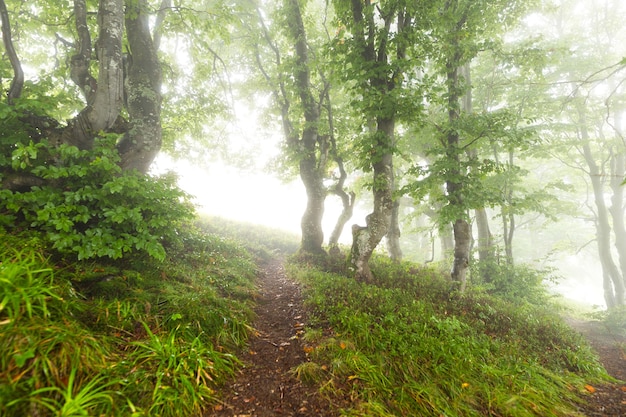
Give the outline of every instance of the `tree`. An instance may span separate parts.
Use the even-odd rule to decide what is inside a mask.
[[[67,144],[76,146],[80,149],[91,149],[99,135],[109,133],[121,134],[117,147],[121,157],[121,167],[146,172],[161,146],[160,110],[161,106],[161,71],[148,22],[149,9],[146,0],[124,2],[120,0],[100,1],[98,5],[95,42],[92,35],[88,7],[85,0],[75,0],[73,12],[75,40],[68,44],[73,46],[74,52],[70,58],[69,73],[71,79],[81,92],[85,106],[65,124],[29,110],[20,116],[21,121],[31,129],[38,130],[47,141],[53,144]],[[11,106],[21,97],[16,87],[24,78],[16,55],[13,51],[11,59],[14,75],[9,100]],[[14,51],[5,1],[2,1],[3,39],[7,50]],[[92,75],[94,56],[98,65],[97,75]],[[127,43],[127,53],[123,49],[123,43]],[[128,120],[123,117],[126,112]]]
[[[625,143],[622,129],[624,89],[623,76],[626,66],[623,58],[626,54],[621,41],[625,35],[623,26],[618,17],[624,6],[621,2],[610,1],[600,8],[589,8],[596,4],[572,0],[544,14],[551,26],[542,29],[553,43],[559,43],[566,48],[558,65],[550,76],[552,97],[559,107],[554,110],[555,115],[551,124],[551,155],[564,165],[578,172],[591,193],[585,208],[594,226],[599,260],[602,268],[604,296],[607,307],[612,308],[624,304],[626,265],[624,261],[626,252],[623,221],[625,213],[624,195],[620,185],[624,175],[622,157],[625,151]],[[589,34],[580,38],[580,33]]]
[[[509,0],[482,2],[478,1],[448,0],[443,3],[440,17],[434,29],[437,45],[435,55],[436,68],[443,77],[445,86],[441,104],[447,115],[447,119],[440,129],[440,142],[444,150],[439,163],[445,184],[447,202],[444,219],[452,223],[454,238],[454,256],[451,275],[453,280],[457,282],[461,291],[465,289],[470,261],[470,254],[472,235],[468,210],[475,209],[482,215],[481,242],[488,238],[489,232],[485,230],[484,217],[480,212],[486,202],[480,202],[480,178],[494,166],[486,159],[482,165],[477,163],[475,150],[476,142],[487,134],[477,129],[476,119],[472,115],[471,101],[470,64],[480,51],[487,44],[503,29],[504,25],[515,20],[525,8],[525,2]],[[471,185],[472,177],[476,182]]]
[[[393,155],[396,149],[395,128],[399,115],[405,112],[418,119],[420,103],[413,100],[416,87],[405,90],[401,89],[405,76],[407,85],[415,81],[412,73],[422,62],[419,37],[422,33],[419,20],[428,6],[406,1],[382,3],[336,0],[334,4],[339,28],[334,47],[341,57],[340,63],[341,67],[340,74],[344,83],[354,98],[353,105],[362,118],[360,138],[357,144],[360,166],[364,171],[373,173],[371,184],[373,195],[373,210],[367,217],[365,226],[354,225],[352,229],[353,237],[350,260],[356,279],[370,282],[373,278],[368,262],[375,248],[389,231],[394,205],[394,182]]]
[[[330,100],[330,84],[321,71],[318,63],[314,62],[315,54],[314,46],[308,41],[303,10],[298,0],[285,0],[272,15],[277,21],[276,26],[270,27],[266,24],[264,15],[268,10],[263,11],[255,4],[256,15],[252,33],[248,33],[257,73],[260,73],[264,81],[264,88],[269,89],[279,114],[285,143],[285,159],[295,165],[306,190],[307,204],[301,220],[302,237],[300,250],[302,254],[324,255],[324,235],[322,225],[325,201],[328,191],[324,183],[325,177],[333,157],[331,151],[336,153],[336,145],[332,128],[332,110]],[[261,38],[255,31],[261,31]]]
[[[161,259],[165,257],[165,246],[176,239],[179,229],[194,214],[186,194],[177,188],[173,177],[163,176],[156,178],[145,174],[161,147],[162,62],[157,57],[164,21],[171,8],[169,0],[163,0],[157,10],[146,0],[104,0],[91,2],[75,0],[71,9],[56,2],[25,2],[0,3],[4,45],[11,51],[9,61],[0,61],[3,80],[9,72],[13,80],[6,102],[0,102],[0,222],[4,227],[34,228],[42,232],[52,246],[60,252],[82,259],[100,257],[119,258],[130,252],[139,252]],[[26,75],[22,70],[20,56],[31,69]],[[17,30],[12,32],[9,17],[15,19]],[[40,67],[39,75],[32,75],[32,66]]]

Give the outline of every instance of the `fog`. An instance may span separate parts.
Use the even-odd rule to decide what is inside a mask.
[[[155,163],[154,172],[175,171],[179,177],[179,186],[191,195],[199,213],[239,221],[262,225],[300,235],[300,219],[305,208],[306,196],[304,188],[299,179],[285,182],[266,172],[245,170],[216,161],[203,167],[187,162],[175,162],[166,156],[161,156]],[[576,242],[569,242],[567,250],[553,253],[549,257],[537,256],[537,252],[529,249],[529,235],[535,232],[520,230],[517,246],[520,253],[518,263],[528,263],[539,268],[556,268],[553,274],[557,279],[556,283],[548,283],[551,290],[573,301],[595,308],[605,308],[602,286],[602,271],[598,261],[594,243],[580,250],[575,249]],[[326,201],[324,224],[325,237],[329,235],[341,210],[340,201],[330,194]],[[363,204],[355,209],[355,214],[344,230],[340,242],[346,245],[351,244],[350,225],[363,223],[369,208]],[[551,246],[562,244],[564,236],[552,230],[557,226],[553,225],[547,236],[534,236],[547,243],[552,240]],[[405,258],[419,262],[423,262],[430,258],[431,253],[412,253],[405,248]],[[412,236],[402,238],[404,244],[408,244]],[[384,241],[380,246],[384,249]]]
[[[617,18],[624,9],[624,3],[612,1],[568,1],[562,0],[529,15],[520,27],[505,36],[504,41],[529,52],[527,56],[517,50],[510,54],[520,53],[519,61],[537,59],[537,68],[516,69],[506,63],[492,70],[511,83],[519,82],[519,90],[552,114],[530,115],[546,128],[540,132],[542,143],[557,143],[560,148],[547,150],[552,159],[541,156],[524,168],[536,176],[522,179],[531,197],[534,190],[553,192],[556,199],[554,216],[557,220],[534,222],[532,213],[518,223],[527,223],[515,229],[514,256],[516,264],[528,264],[538,268],[555,268],[556,284],[550,284],[553,290],[577,302],[604,307],[603,275],[598,256],[595,225],[598,210],[593,200],[592,178],[586,165],[590,160],[580,151],[580,130],[577,109],[572,103],[576,97],[582,96],[589,111],[584,116],[590,119],[593,159],[599,164],[604,181],[606,206],[612,205],[607,175],[609,157],[614,151],[604,144],[607,139],[621,137],[622,144],[611,145],[623,153],[624,136],[620,131],[626,112],[624,108],[625,63],[620,61],[626,53],[625,29],[622,20]],[[272,103],[267,94],[256,93],[253,100],[233,103],[238,117],[226,142],[238,154],[247,156],[254,166],[244,169],[215,160],[201,167],[183,161],[175,163],[163,155],[156,163],[156,172],[172,169],[180,173],[180,186],[194,196],[199,212],[241,221],[261,224],[293,233],[300,234],[300,220],[306,204],[305,190],[298,177],[284,182],[266,170],[267,161],[280,153],[280,123],[259,120]],[[432,256],[428,250],[416,251],[410,225],[403,224],[404,257],[421,263]],[[364,218],[371,208],[368,195],[362,195],[353,217],[345,227],[340,243],[351,244],[350,228],[352,224],[364,224]],[[329,235],[341,210],[339,199],[329,194],[326,202],[324,225],[325,236]],[[503,95],[503,99],[486,106],[491,110],[507,106],[507,99],[515,103],[516,94]],[[484,75],[485,69],[477,65],[477,79],[483,73],[483,81],[490,79]],[[490,213],[494,228],[498,228],[498,213]],[[543,184],[560,182],[564,187],[547,188]],[[485,90],[491,89],[498,95],[498,86],[480,86]],[[481,93],[477,88],[476,107],[480,107]],[[542,93],[533,89],[542,86]],[[538,58],[537,50],[545,55]]]

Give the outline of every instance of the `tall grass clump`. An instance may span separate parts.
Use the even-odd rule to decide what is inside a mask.
[[[330,334],[309,343],[309,359],[327,371],[321,389],[331,396],[347,396],[355,401],[355,405],[343,413],[352,416],[545,416],[569,416],[574,414],[585,385],[608,378],[592,351],[582,338],[564,325],[553,311],[526,303],[514,304],[480,292],[472,292],[462,295],[450,291],[450,283],[436,271],[407,264],[391,264],[384,260],[374,260],[373,267],[378,280],[372,285],[357,283],[354,279],[296,265],[290,266],[290,273],[305,283],[307,302],[315,313],[312,325],[333,330]]]
[[[46,410],[54,415],[77,415],[78,411],[107,412],[112,404],[109,391],[101,386],[95,387],[88,381],[98,375],[111,357],[109,346],[100,342],[87,330],[71,318],[72,304],[78,302],[66,281],[56,281],[54,270],[40,251],[25,244],[10,245],[16,240],[6,238],[0,250],[0,347],[0,404],[0,415],[45,415]]]

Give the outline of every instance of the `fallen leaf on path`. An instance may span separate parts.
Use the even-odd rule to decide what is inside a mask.
[[[595,393],[596,391],[596,389],[592,386],[588,384],[586,386],[585,384],[585,388],[588,392],[592,393]]]

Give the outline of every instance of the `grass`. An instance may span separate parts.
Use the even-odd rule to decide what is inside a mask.
[[[297,251],[298,237],[214,218],[198,219],[199,232],[190,230],[166,247],[167,257],[163,263],[138,256],[112,262],[69,262],[49,251],[35,234],[10,235],[0,231],[0,409],[0,415],[9,417],[26,415],[51,416],[99,415],[116,416],[200,416],[215,404],[220,383],[233,375],[240,362],[232,353],[244,346],[251,328],[256,262]],[[352,406],[341,410],[343,416],[566,416],[576,416],[576,404],[585,397],[585,386],[610,379],[585,341],[565,325],[539,292],[531,300],[542,300],[541,306],[511,296],[511,288],[499,286],[499,297],[477,287],[463,295],[454,292],[440,271],[408,263],[397,264],[377,256],[371,265],[377,281],[367,286],[346,276],[342,259],[324,264],[329,273],[314,267],[315,262],[290,262],[287,271],[305,285],[306,302],[313,318],[302,338],[309,360],[292,370],[303,382],[317,386],[323,395]],[[603,317],[608,326],[622,329],[623,313]],[[534,272],[521,271],[530,281],[536,282]]]
[[[68,262],[43,245],[32,231],[15,236],[0,231],[0,349],[0,415],[9,417],[26,415],[53,416],[101,415],[114,416],[200,416],[216,402],[215,391],[221,382],[232,375],[240,363],[231,352],[244,345],[250,331],[256,269],[253,259],[241,245],[220,236],[191,231],[167,248],[168,258],[162,263],[143,256],[109,262]]]
[[[347,416],[397,416],[408,415],[431,416],[572,416],[585,390],[585,385],[609,379],[595,355],[582,338],[563,323],[555,310],[522,302],[514,303],[476,291],[461,295],[450,292],[450,285],[437,271],[408,264],[394,265],[381,258],[374,261],[373,269],[378,279],[374,285],[361,284],[347,277],[297,265],[290,265],[290,274],[306,284],[307,303],[315,313],[314,330],[307,332],[309,358],[314,364],[295,370],[305,378],[318,380],[322,391],[331,398],[348,397],[356,404],[342,413]],[[327,329],[321,338],[319,329]],[[323,377],[319,375],[320,368],[325,370]]]

